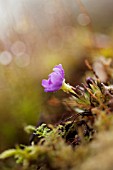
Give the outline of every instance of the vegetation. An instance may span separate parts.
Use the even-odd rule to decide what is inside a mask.
[[[113,139],[112,135],[113,125],[113,84],[112,86],[113,78],[113,71],[112,67],[113,63],[110,58],[101,58],[97,60],[100,62],[103,69],[103,73],[106,74],[106,81],[102,82],[100,77],[96,74],[90,63],[86,60],[85,62],[89,70],[86,74],[86,80],[81,84],[73,88],[74,92],[70,91],[67,97],[61,100],[62,104],[70,111],[70,115],[65,116],[65,118],[59,122],[61,123],[54,124],[40,123],[37,127],[30,125],[24,128],[26,132],[31,134],[30,139],[30,143],[28,146],[24,145],[19,145],[14,148],[16,149],[10,149],[5,151],[0,155],[0,159],[4,159],[14,157],[16,161],[16,163],[21,165],[20,169],[28,169],[55,170],[62,170],[87,169],[100,169],[100,165],[102,169],[112,169],[113,164],[110,157],[105,166],[105,163],[103,163],[104,158],[108,159],[105,154],[112,155],[112,145]],[[93,165],[93,161],[98,162]]]

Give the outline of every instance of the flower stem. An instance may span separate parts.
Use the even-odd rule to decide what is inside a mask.
[[[64,92],[69,93],[76,94],[74,90],[73,89],[75,88],[70,85],[65,83],[65,80],[64,80],[61,88]]]

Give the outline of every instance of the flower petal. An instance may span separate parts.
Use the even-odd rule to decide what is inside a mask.
[[[64,78],[64,70],[61,64],[57,65],[53,68],[53,71],[58,72],[61,74],[62,78]]]
[[[54,72],[49,75],[49,76],[51,80],[51,82],[55,84],[57,82],[61,82],[63,79],[59,73]]]
[[[46,88],[49,84],[48,80],[44,79],[42,81],[42,86]]]

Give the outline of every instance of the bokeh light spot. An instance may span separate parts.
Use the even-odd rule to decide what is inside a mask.
[[[11,46],[11,50],[14,55],[19,56],[23,54],[24,52],[25,54],[26,48],[25,44],[21,41],[17,41]]]
[[[77,18],[78,22],[81,26],[86,26],[90,23],[90,19],[89,16],[83,13],[79,14]]]
[[[2,65],[6,65],[10,64],[12,60],[12,56],[10,52],[7,51],[3,51],[0,55],[0,62]]]
[[[15,62],[18,67],[25,67],[29,65],[30,63],[30,56],[28,54],[24,53],[24,54],[20,56],[16,56],[15,58]]]

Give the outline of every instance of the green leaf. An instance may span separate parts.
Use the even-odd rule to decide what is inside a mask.
[[[0,155],[0,159],[6,159],[7,158],[15,155],[16,151],[15,149],[11,149],[7,150],[1,153]]]
[[[26,133],[31,133],[36,130],[35,126],[29,125],[24,128],[24,129]]]

